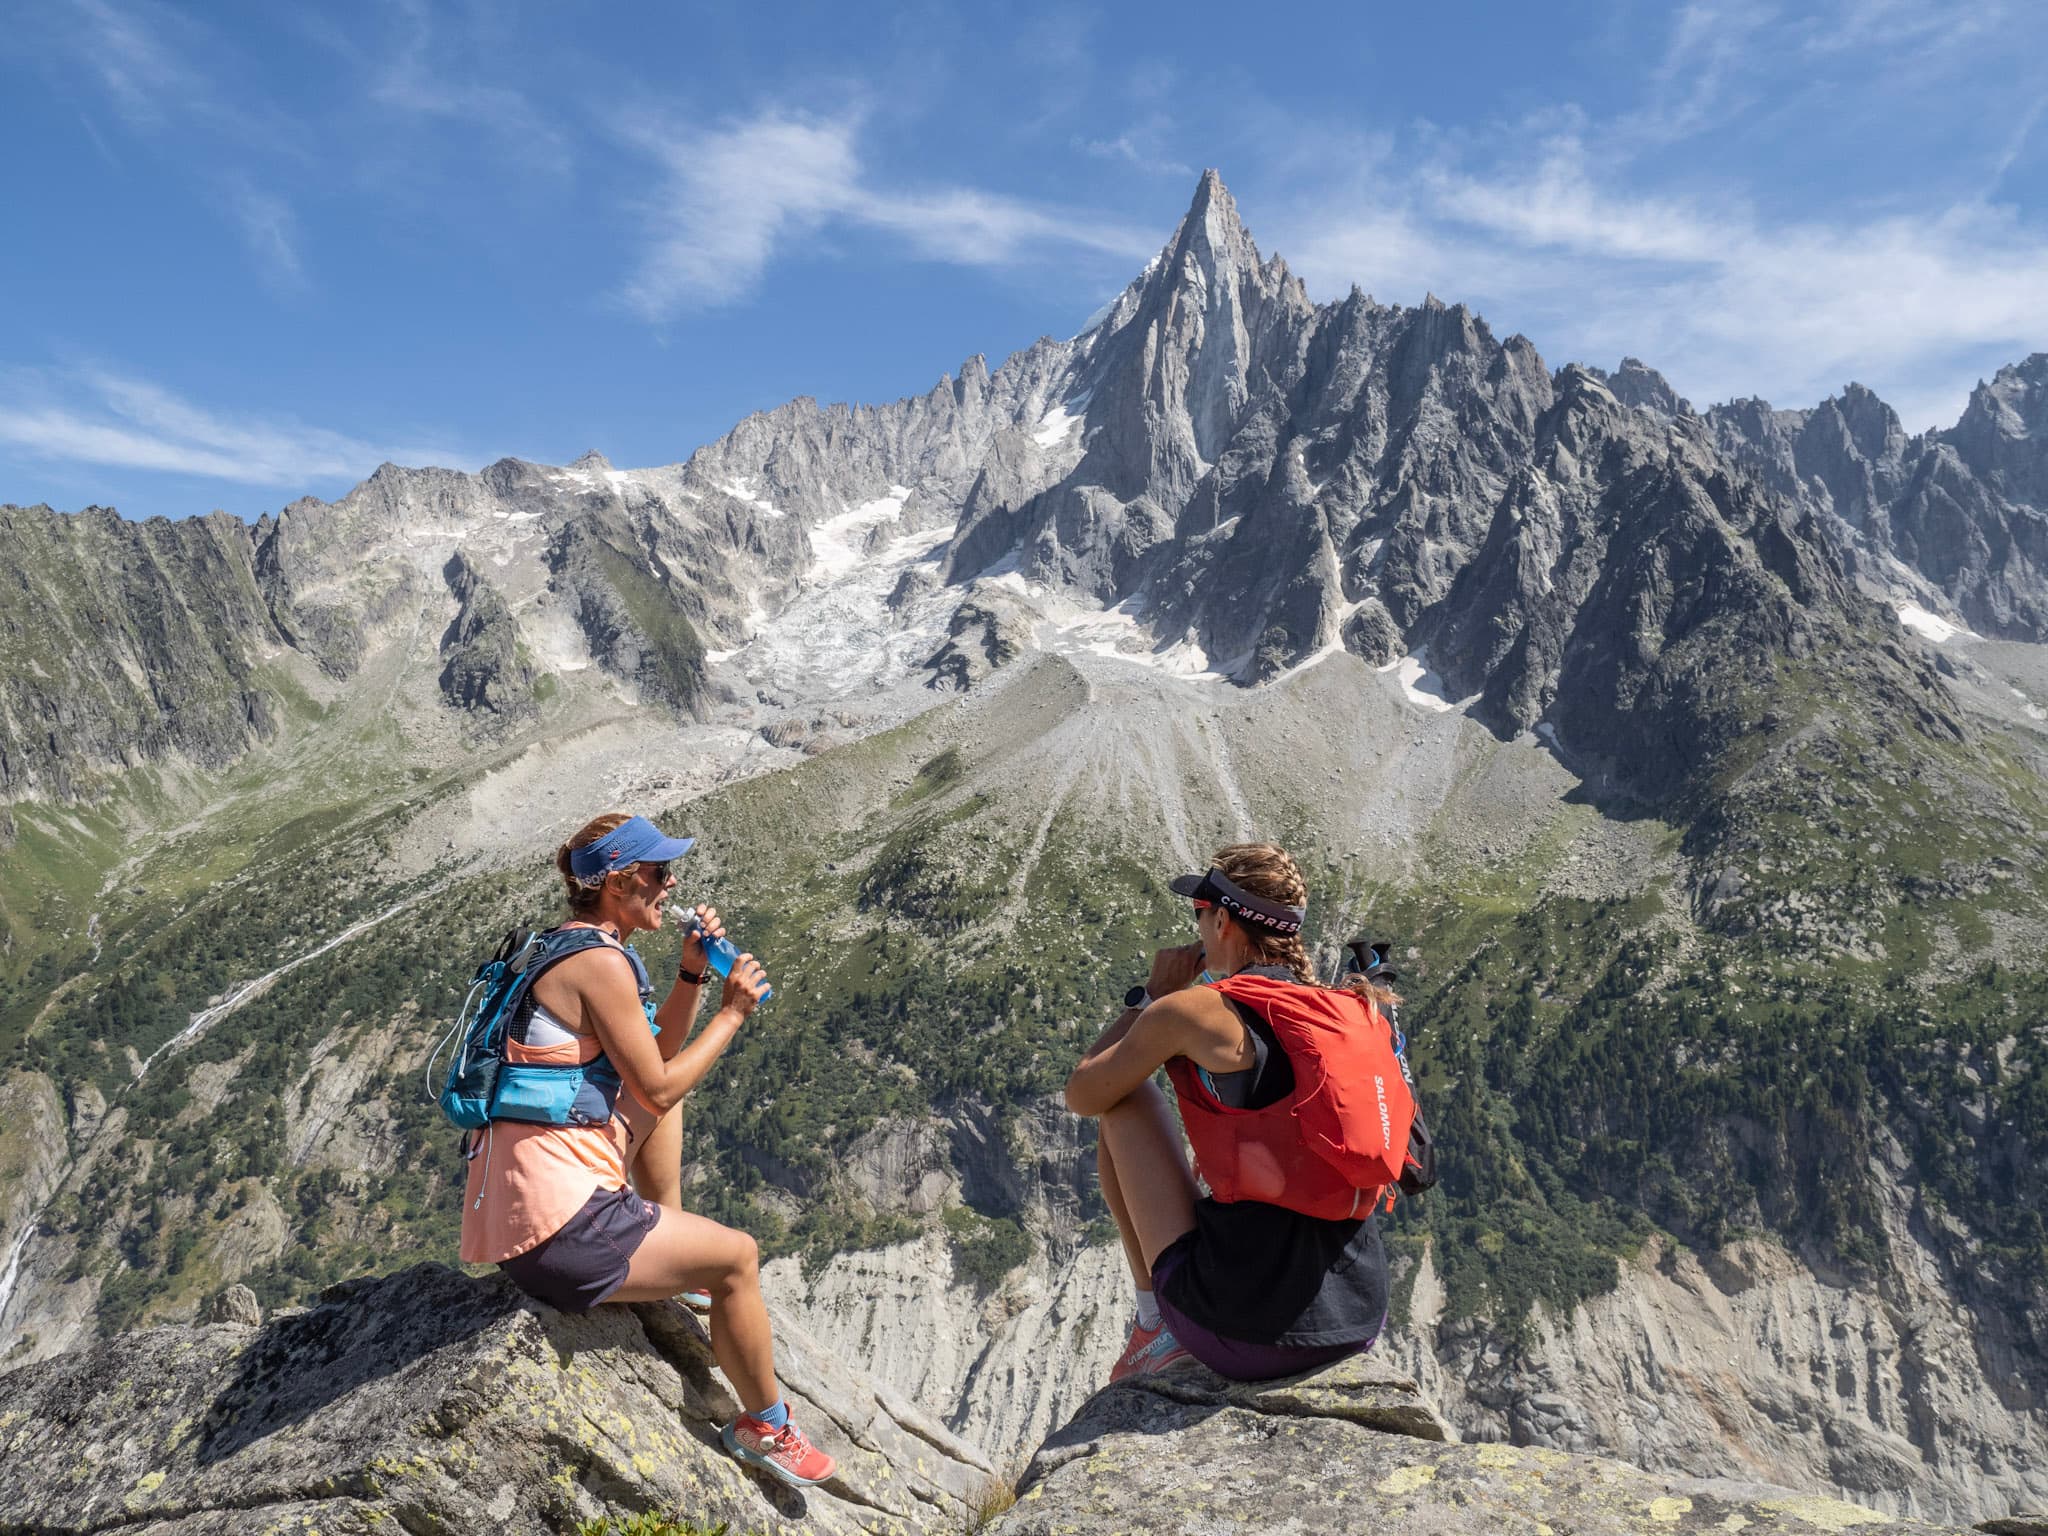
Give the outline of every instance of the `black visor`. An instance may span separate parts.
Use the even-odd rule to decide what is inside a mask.
[[[1182,875],[1170,881],[1170,889],[1176,895],[1189,899],[1210,902],[1243,921],[1273,933],[1289,936],[1298,935],[1305,920],[1305,908],[1282,904],[1246,891],[1236,885],[1218,869],[1212,867],[1205,875]]]

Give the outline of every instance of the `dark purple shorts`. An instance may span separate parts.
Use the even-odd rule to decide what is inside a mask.
[[[608,1300],[625,1281],[632,1255],[658,1220],[659,1208],[627,1188],[614,1191],[598,1190],[561,1229],[531,1249],[502,1262],[499,1267],[529,1296],[565,1312],[583,1312]]]
[[[1247,1381],[1267,1380],[1305,1373],[1369,1349],[1376,1339],[1326,1346],[1288,1346],[1252,1343],[1223,1337],[1195,1322],[1167,1299],[1172,1274],[1186,1261],[1195,1234],[1191,1233],[1165,1248],[1153,1267],[1154,1294],[1167,1329],[1198,1361],[1226,1378]]]

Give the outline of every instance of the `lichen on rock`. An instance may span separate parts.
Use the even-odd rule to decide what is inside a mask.
[[[777,1318],[778,1371],[797,1420],[841,1463],[835,1479],[801,1493],[746,1471],[718,1446],[718,1426],[738,1408],[716,1370],[703,1326],[677,1305],[608,1306],[576,1317],[533,1304],[501,1279],[474,1279],[432,1264],[332,1287],[314,1308],[273,1318],[259,1330],[223,1324],[145,1330],[22,1369],[9,1378],[10,1408],[0,1419],[0,1533],[142,1529],[154,1536],[239,1536],[278,1530],[558,1533],[586,1520],[651,1511],[733,1531],[890,1532],[911,1536],[955,1530],[992,1473],[984,1459],[925,1415],[869,1388],[785,1319]]]

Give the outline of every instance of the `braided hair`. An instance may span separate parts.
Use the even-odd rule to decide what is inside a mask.
[[[1265,843],[1241,843],[1219,848],[1211,858],[1212,866],[1245,891],[1288,906],[1306,906],[1308,898],[1307,885],[1293,857],[1276,845]],[[1281,935],[1247,922],[1238,926],[1250,944],[1254,964],[1287,968],[1303,985],[1319,984],[1300,934]],[[1397,1004],[1401,999],[1389,988],[1354,972],[1344,977],[1342,987],[1384,1005]]]

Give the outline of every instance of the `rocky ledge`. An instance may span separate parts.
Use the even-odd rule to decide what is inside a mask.
[[[1392,1536],[1500,1530],[1543,1536],[1705,1532],[1782,1536],[1887,1526],[1883,1536],[1924,1536],[1946,1529],[1787,1489],[1649,1474],[1604,1458],[1492,1444],[1459,1444],[1398,1365],[1365,1357],[1295,1381],[1237,1385],[1192,1367],[1103,1389],[1037,1451],[1011,1508],[989,1523],[1009,1495],[979,1451],[832,1358],[784,1314],[776,1314],[781,1377],[800,1422],[841,1464],[833,1481],[802,1494],[742,1469],[719,1449],[717,1427],[736,1411],[698,1319],[674,1304],[608,1307],[575,1317],[532,1304],[506,1283],[431,1265],[330,1288],[316,1306],[259,1320],[249,1295],[229,1293],[202,1324],[131,1334],[13,1372],[0,1414],[0,1536],[254,1536],[258,1533],[552,1533],[617,1527],[643,1511],[734,1534],[884,1532],[913,1536],[1248,1532],[1284,1536],[1369,1529]],[[2032,1519],[1983,1528],[2040,1536]]]
[[[920,1411],[880,1394],[777,1316],[778,1364],[797,1419],[841,1464],[832,1482],[801,1493],[742,1469],[718,1447],[718,1426],[737,1411],[697,1319],[677,1305],[616,1306],[573,1317],[531,1304],[503,1280],[477,1280],[436,1264],[330,1288],[313,1309],[276,1315],[257,1329],[232,1321],[131,1334],[14,1372],[0,1414],[0,1534],[122,1532],[138,1536],[488,1532],[550,1536],[591,1520],[650,1511],[741,1531],[952,1533],[964,1527],[992,1480],[983,1458]]]
[[[1239,1384],[1187,1367],[1106,1388],[1042,1446],[1024,1474],[1018,1505],[993,1528],[997,1536],[1051,1536],[1057,1532],[1159,1533],[1163,1536],[1307,1536],[1363,1530],[1386,1536],[1466,1536],[1475,1532],[1608,1536],[1708,1532],[1777,1536],[1883,1527],[1882,1536],[1921,1536],[1959,1529],[1900,1519],[1851,1503],[1753,1483],[1654,1475],[1611,1459],[1491,1443],[1455,1444],[1412,1380],[1392,1364],[1366,1356],[1293,1382]]]

